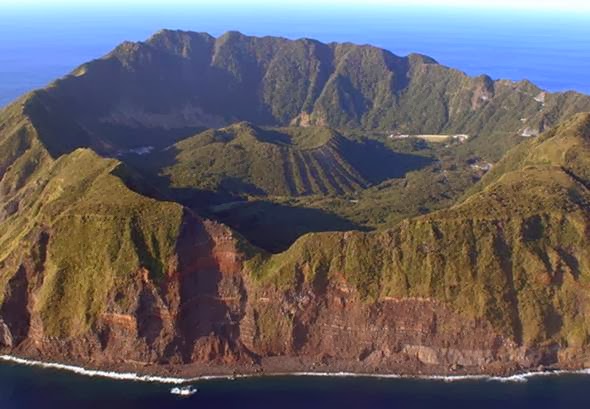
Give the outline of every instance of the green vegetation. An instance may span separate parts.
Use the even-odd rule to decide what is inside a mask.
[[[527,345],[555,342],[565,346],[587,345],[590,326],[588,319],[588,296],[585,289],[590,282],[590,242],[587,234],[590,193],[579,178],[560,166],[564,154],[555,151],[559,145],[564,152],[571,146],[587,146],[589,115],[582,115],[531,143],[542,150],[524,150],[544,164],[531,166],[521,160],[523,151],[519,146],[508,154],[502,164],[514,164],[499,177],[489,179],[479,192],[471,195],[460,204],[428,215],[406,220],[391,230],[372,233],[325,233],[305,235],[284,253],[251,260],[249,268],[254,277],[262,283],[288,288],[301,271],[305,272],[304,279],[311,283],[318,274],[331,276],[343,274],[363,298],[374,301],[383,297],[421,297],[441,300],[470,317],[488,319],[499,332]],[[578,169],[584,164],[568,160],[567,168]]]
[[[333,132],[340,141],[333,153],[354,168],[354,172],[376,182],[370,187],[340,194],[334,192],[294,195],[282,192],[290,185],[297,185],[302,181],[290,173],[285,176],[282,169],[291,168],[280,160],[261,160],[264,156],[256,148],[264,143],[260,141],[263,131],[248,124],[246,129],[256,129],[256,143],[252,137],[246,141],[227,136],[204,156],[199,148],[211,146],[211,134],[224,135],[223,131],[209,131],[176,144],[178,154],[171,154],[173,147],[146,157],[139,157],[135,165],[144,168],[148,163],[151,172],[162,167],[166,176],[161,184],[168,194],[199,212],[231,226],[256,245],[274,252],[286,249],[303,233],[323,231],[379,229],[394,227],[402,219],[449,206],[480,177],[482,172],[472,168],[466,158],[456,153],[459,146],[454,145],[447,147],[412,141],[395,141],[375,135],[349,135],[345,138]],[[247,190],[253,183],[248,171],[255,163],[266,170],[259,173],[269,180],[279,180],[280,195],[269,195],[260,188]],[[215,171],[217,180],[222,174],[233,173],[234,187],[243,187],[222,195],[222,187],[201,184]],[[245,152],[257,152],[237,158],[224,153],[226,146],[231,143],[243,144]],[[287,146],[290,139],[273,132],[274,139],[266,139],[270,149]],[[201,195],[192,195],[186,192],[196,192],[199,187],[216,192],[216,196],[207,200]],[[317,129],[306,128],[298,131],[311,136]],[[247,125],[226,128],[234,131]],[[314,162],[326,166],[325,159]],[[163,163],[176,163],[167,168]],[[289,128],[289,132],[296,132],[297,128]],[[222,172],[218,163],[228,172]],[[311,178],[322,173],[312,173]],[[203,166],[214,162],[215,166]]]
[[[483,178],[482,182],[471,189],[469,194],[481,190],[499,179],[505,174],[519,168],[530,166],[544,166],[549,165],[558,166],[582,183],[587,186],[590,182],[590,148],[588,142],[588,135],[590,128],[590,113],[581,113],[570,118],[566,121],[539,137],[523,143],[511,150],[510,154],[505,157]]]
[[[546,130],[577,112],[590,111],[590,97],[574,93],[546,93],[529,82],[492,81],[487,75],[473,78],[444,66],[425,56],[413,55],[401,58],[376,47],[347,44],[326,44],[306,39],[292,41],[281,38],[247,36],[231,31],[218,38],[202,33],[162,30],[145,42],[123,44],[103,58],[89,62],[38,94],[30,108],[46,131],[60,130],[60,142],[70,141],[66,146],[90,146],[100,151],[115,151],[121,147],[144,145],[167,146],[196,129],[217,128],[241,121],[273,126],[312,125],[344,130],[395,132],[413,134],[464,133],[473,137],[469,149],[482,158],[495,162],[510,148],[522,140],[521,133],[528,128],[534,132]]]
[[[405,218],[450,206],[482,175],[469,167],[469,159],[495,163],[509,149],[526,139],[520,135],[529,128],[533,133],[547,129],[574,113],[590,110],[590,97],[574,93],[547,94],[529,82],[494,81],[485,76],[472,78],[424,56],[413,55],[403,58],[374,47],[266,37],[249,37],[233,31],[218,38],[202,33],[162,30],[144,42],[123,44],[104,57],[90,62],[26,99],[25,109],[41,141],[53,158],[79,147],[88,147],[103,155],[118,156],[130,148],[154,146],[154,153],[148,157],[120,156],[123,161],[139,169],[160,192],[147,188],[146,195],[177,201],[209,216],[228,223],[259,244],[269,247],[250,233],[274,224],[287,233],[273,250],[285,248],[299,234],[311,231],[350,228],[389,228]],[[448,148],[440,147],[421,150],[387,138],[392,133],[425,134],[470,134],[469,142]],[[211,206],[246,200],[251,199],[245,207],[234,207],[229,218],[211,210]],[[303,226],[320,225],[317,229],[306,227],[290,232],[287,226],[293,213]],[[279,213],[266,214],[270,204]],[[334,223],[318,223],[324,216]]]
[[[20,130],[4,139],[5,144],[14,144],[14,138],[28,143],[22,155],[9,165],[2,178],[3,195],[1,203],[5,209],[17,209],[6,213],[0,220],[0,261],[5,268],[0,272],[0,283],[3,288],[19,266],[13,262],[20,259],[33,259],[35,267],[43,270],[44,278],[38,289],[36,306],[42,318],[47,335],[70,336],[84,333],[107,307],[107,303],[114,292],[121,291],[134,280],[140,267],[148,270],[152,280],[157,281],[168,271],[175,255],[175,248],[182,217],[182,207],[176,204],[149,199],[129,190],[120,178],[124,171],[120,162],[101,158],[88,149],[80,149],[52,161],[24,118]],[[48,239],[47,243],[40,243],[43,233]],[[122,309],[127,303],[123,297],[120,301]]]
[[[170,178],[172,188],[195,188],[204,190],[223,191],[233,194],[268,195],[297,195],[315,193],[340,193],[357,190],[366,186],[368,182],[348,163],[339,150],[339,144],[344,143],[335,133],[325,129],[312,129],[296,130],[290,135],[288,129],[281,131],[257,128],[245,123],[214,131],[208,131],[182,141],[168,149],[178,152],[171,166],[163,168],[162,175]],[[154,163],[158,165],[158,155],[153,155],[155,159]]]
[[[225,128],[207,131],[182,141],[162,151],[156,152],[139,162],[138,167],[144,163],[168,181],[171,189],[195,189],[222,192],[238,196],[298,196],[316,194],[322,195],[351,193],[390,178],[402,176],[406,171],[419,167],[428,162],[427,158],[396,154],[375,141],[351,141],[329,128],[260,128],[247,123],[242,123]]]
[[[537,137],[526,139],[522,136],[551,128],[571,115],[590,109],[590,97],[573,93],[547,94],[528,82],[493,81],[488,77],[471,78],[419,54],[402,58],[375,47],[251,37],[232,32],[215,39],[205,34],[163,31],[142,43],[125,43],[105,57],[86,64],[49,87],[26,96],[0,112],[0,304],[14,296],[15,277],[22,276],[47,336],[74,337],[89,331],[106,310],[133,314],[128,288],[141,279],[157,285],[178,266],[177,244],[188,206],[206,216],[228,223],[254,244],[279,253],[270,254],[242,243],[253,284],[286,292],[306,282],[320,293],[336,276],[367,302],[377,302],[385,297],[419,297],[440,300],[466,315],[490,321],[498,332],[526,345],[558,344],[579,347],[588,346],[590,331],[589,286],[590,114],[580,114]],[[287,338],[294,324],[288,315],[277,321],[270,306],[256,319],[269,350],[280,353],[284,345],[271,345],[273,340]],[[465,144],[390,139],[391,133],[426,134],[470,134]],[[149,155],[130,154],[129,148],[154,147]],[[480,165],[498,161],[487,175]]]

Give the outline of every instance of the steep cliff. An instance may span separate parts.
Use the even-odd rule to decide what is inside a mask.
[[[505,163],[515,163],[466,200],[452,208],[402,222],[396,229],[368,234],[355,232],[304,235],[286,252],[273,256],[254,249],[223,225],[204,220],[176,203],[156,201],[133,192],[123,183],[134,179],[120,162],[101,158],[87,149],[79,149],[55,159],[48,157],[27,121],[15,114],[13,130],[24,129],[28,143],[20,157],[37,152],[29,167],[19,167],[15,161],[5,166],[3,184],[20,174],[23,182],[4,190],[3,206],[14,209],[2,219],[1,254],[1,338],[4,352],[104,366],[147,365],[152,372],[171,367],[199,372],[218,371],[340,370],[422,372],[502,372],[545,365],[579,366],[584,364],[588,346],[589,202],[584,163],[569,155],[566,169],[560,161],[564,156],[555,152],[530,166],[518,159],[523,149],[518,147],[506,157]],[[547,145],[587,147],[589,115],[581,115],[530,144],[527,154],[536,158]]]
[[[376,48],[267,38],[250,38],[232,32],[217,39],[195,33],[161,32],[145,43],[125,44],[105,58],[89,63],[49,88],[29,94],[0,112],[0,351],[6,353],[108,368],[191,374],[223,372],[337,371],[427,373],[504,373],[546,365],[577,367],[589,365],[590,253],[590,114],[578,114],[552,129],[513,148],[458,204],[436,212],[404,220],[391,229],[367,233],[356,231],[306,234],[281,254],[270,254],[253,246],[227,226],[205,219],[177,202],[168,201],[151,179],[115,158],[100,157],[147,141],[167,145],[181,128],[193,136],[197,125],[246,119],[273,125],[324,124],[356,128],[416,125],[416,130],[471,130],[483,134],[514,131],[524,112],[537,119],[539,104],[553,113],[540,129],[585,106],[588,97],[572,94],[535,96],[535,86],[468,78],[419,55],[401,59]],[[244,123],[205,132],[176,144],[168,169],[179,186],[201,182],[204,160],[225,157],[228,161],[210,169],[220,174],[235,172],[261,189],[281,194],[289,182],[273,182],[277,170],[296,162],[282,161],[287,153],[305,164],[309,183],[329,183],[335,194],[356,179],[360,189],[371,181],[362,167],[373,158],[367,154],[361,163],[351,155],[350,140],[327,128],[272,128]],[[441,106],[454,110],[423,118],[421,104],[433,99],[431,92],[444,96]],[[285,88],[293,98],[272,104]],[[242,146],[241,155],[226,155],[232,144]],[[306,193],[296,183],[291,195]],[[113,87],[103,86],[109,77]]]
[[[251,260],[248,265],[251,276],[265,288],[283,289],[293,300],[284,326],[294,331],[292,339],[302,350],[328,342],[332,338],[352,347],[358,358],[375,355],[386,357],[394,344],[403,353],[415,352],[422,362],[452,364],[455,358],[463,365],[478,365],[505,360],[525,366],[541,363],[583,364],[587,353],[590,325],[588,320],[590,267],[589,238],[590,197],[585,162],[590,139],[590,115],[583,113],[551,132],[508,154],[503,164],[520,163],[490,176],[483,189],[452,208],[402,222],[396,229],[375,233],[328,233],[303,236],[285,253]],[[419,314],[401,328],[397,311],[411,305],[433,312]],[[406,325],[422,328],[422,336],[408,337]],[[529,160],[520,161],[521,152],[526,152]],[[363,311],[357,322],[354,316],[359,310]],[[455,318],[466,327],[453,323]]]

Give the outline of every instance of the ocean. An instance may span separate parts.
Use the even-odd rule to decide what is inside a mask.
[[[12,6],[0,1],[0,107],[27,91],[46,85],[52,80],[69,72],[81,63],[103,55],[125,40],[142,41],[161,28],[205,31],[217,36],[228,30],[237,30],[250,35],[275,35],[293,38],[309,37],[328,42],[335,41],[373,44],[401,55],[416,52],[431,56],[441,63],[461,70],[471,75],[487,74],[496,79],[503,78],[515,80],[528,79],[550,91],[575,90],[590,94],[590,14],[544,12],[430,8],[392,7],[319,6],[313,9],[295,6],[248,6],[217,7],[197,2],[192,6],[157,7],[148,1],[143,7],[115,6],[116,2],[106,2],[109,6]]]
[[[187,399],[170,394],[171,385],[160,383],[135,382],[82,376],[59,370],[4,364],[0,364],[0,409],[24,409],[29,408],[58,409],[80,408],[137,409],[163,408],[170,409],[192,408],[287,409],[369,409],[472,408],[485,409],[490,408],[507,409],[582,408],[590,406],[590,375],[548,375],[508,381],[490,380],[466,380],[458,381],[348,377],[293,376],[281,377],[246,378],[234,380],[207,380],[191,383],[198,391]]]

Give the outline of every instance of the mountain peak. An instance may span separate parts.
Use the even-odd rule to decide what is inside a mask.
[[[229,30],[225,32],[220,36],[217,38],[222,39],[228,39],[241,38],[250,37],[237,30]]]
[[[470,77],[458,71],[437,64],[435,60],[419,54],[393,58],[390,52],[371,46],[324,44],[314,40],[290,40],[278,37],[253,37],[231,30],[217,38],[205,33],[165,29],[157,32],[145,42],[125,42],[105,57],[85,64],[66,77],[54,83],[44,91],[43,104],[47,129],[69,130],[77,135],[65,134],[65,140],[83,139],[102,151],[115,150],[137,144],[163,146],[174,142],[173,138],[151,136],[142,141],[128,141],[130,134],[165,135],[171,130],[191,132],[205,128],[219,128],[234,122],[245,121],[258,125],[281,126],[326,126],[339,129],[420,134],[462,133],[485,139],[497,133],[512,134],[524,133],[523,129],[545,130],[572,113],[590,109],[590,98],[579,94],[544,94],[541,104],[538,88],[506,81],[494,81],[488,76]],[[55,111],[65,114],[56,118]],[[137,129],[130,133],[126,128]]]
[[[204,32],[198,32],[185,30],[171,29],[161,29],[148,38],[145,42],[152,43],[157,42],[165,39],[172,40],[176,40],[184,38],[194,38],[192,39],[203,38],[213,39],[215,38],[208,33]]]

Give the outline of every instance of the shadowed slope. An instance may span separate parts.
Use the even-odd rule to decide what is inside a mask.
[[[227,348],[227,354],[248,354],[230,338],[235,337],[235,329],[220,329],[217,323],[231,313],[231,307],[218,300],[222,278],[240,273],[242,252],[251,248],[225,227],[202,219],[179,204],[151,199],[130,190],[125,183],[135,184],[142,182],[119,161],[102,158],[89,149],[80,148],[54,159],[38,136],[38,130],[16,104],[1,113],[0,146],[4,155],[0,170],[0,205],[3,210],[0,219],[0,322],[10,344],[0,344],[0,348],[13,347],[21,353],[41,353],[52,360],[72,358],[95,361],[92,356],[119,362],[122,356],[137,360],[182,362],[203,359],[203,348]],[[235,288],[227,285],[224,290],[239,292],[239,279],[235,279]]]
[[[160,175],[170,179],[170,188],[207,190],[239,195],[259,195],[294,196],[316,194],[340,194],[353,192],[390,178],[401,177],[408,171],[424,166],[429,162],[427,158],[396,153],[375,141],[354,142],[327,128],[289,128],[271,129],[257,127],[247,123],[241,123],[223,129],[207,131],[182,141],[162,151],[137,160],[137,165],[143,168],[147,166],[159,171]]]
[[[72,146],[91,146],[99,151],[112,153],[122,147],[148,145],[165,146],[202,128],[215,128],[244,120],[260,125],[310,125],[410,133],[463,133],[481,137],[473,147],[496,157],[520,139],[511,137],[526,132],[534,134],[550,127],[571,114],[590,109],[590,98],[576,93],[550,94],[527,82],[493,81],[487,76],[472,78],[460,72],[440,65],[430,58],[418,55],[399,57],[376,47],[334,43],[326,44],[306,39],[294,41],[275,37],[252,37],[229,31],[218,39],[202,33],[162,30],[145,42],[122,44],[106,56],[83,65],[35,96],[43,107],[34,109],[52,113],[57,124],[50,124],[52,116],[47,116],[46,129],[61,128],[64,139],[75,141]]]
[[[524,345],[547,345],[553,343],[561,347],[585,347],[590,340],[589,299],[586,289],[590,282],[589,226],[590,192],[587,187],[585,176],[589,132],[588,114],[578,116],[529,144],[528,149],[519,146],[509,153],[503,162],[504,168],[482,183],[482,189],[454,207],[402,222],[391,231],[372,233],[335,233],[313,234],[302,237],[287,252],[251,261],[251,273],[260,280],[287,288],[301,271],[305,272],[305,280],[312,282],[318,274],[328,274],[328,280],[343,274],[366,299],[417,297],[441,300],[470,317],[488,320],[501,333]]]

